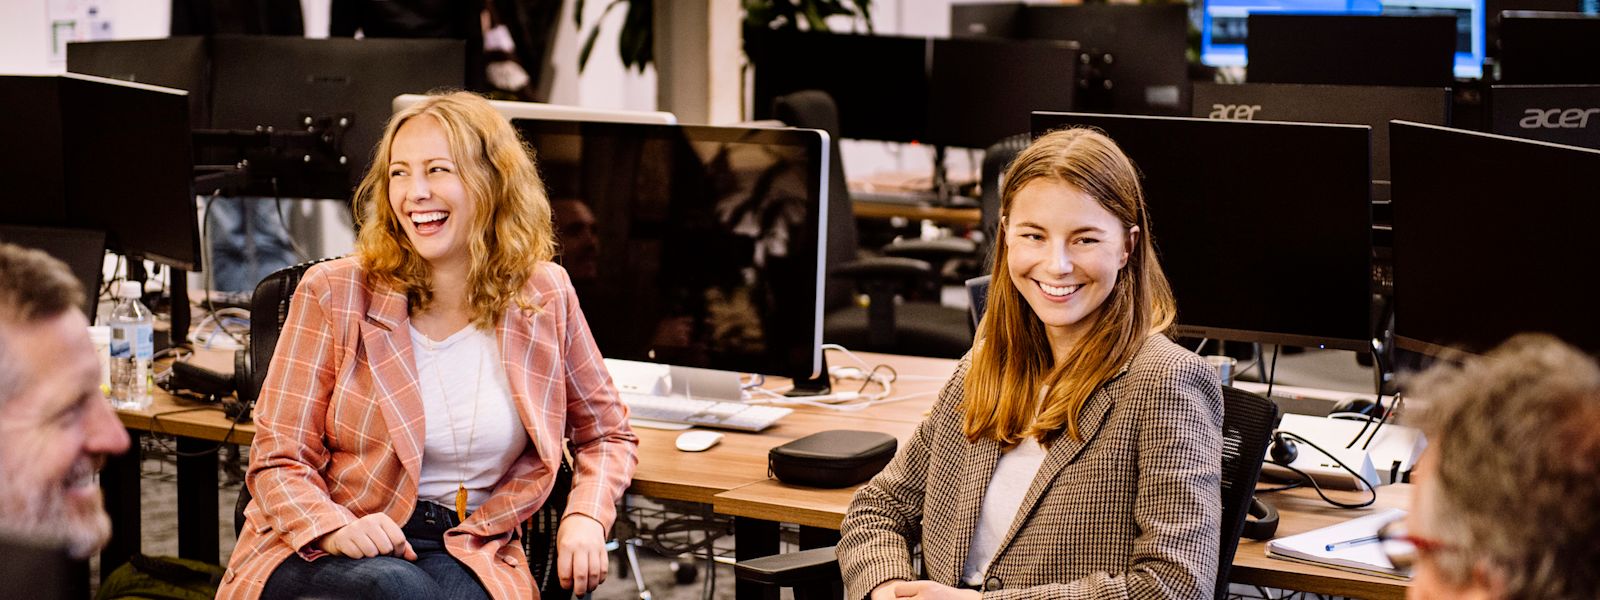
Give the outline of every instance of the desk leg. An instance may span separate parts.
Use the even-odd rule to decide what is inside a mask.
[[[839,530],[807,526],[801,526],[799,530],[799,545],[801,550],[806,550],[837,545],[842,537]]]
[[[100,573],[102,582],[115,569],[128,561],[130,557],[141,550],[141,516],[140,463],[141,433],[130,429],[130,450],[122,455],[108,458],[100,472],[100,484],[107,510],[112,522],[112,536],[101,552]]]
[[[218,461],[215,442],[179,437],[177,443],[178,496],[177,501],[179,548],[179,557],[217,564],[219,558]]]
[[[736,560],[747,560],[777,554],[780,548],[779,531],[779,524],[775,522],[742,517],[734,517],[735,551]],[[738,600],[775,600],[779,597],[777,589],[768,585],[740,580],[736,582],[736,596]]]

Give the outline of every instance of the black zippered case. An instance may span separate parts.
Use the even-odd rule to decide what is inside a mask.
[[[773,448],[769,452],[769,475],[786,483],[825,488],[842,488],[866,481],[876,474],[891,460],[897,449],[897,439],[893,436],[879,432],[848,430],[829,430],[803,437]]]

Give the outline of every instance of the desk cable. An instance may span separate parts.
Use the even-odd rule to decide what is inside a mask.
[[[223,438],[214,448],[193,452],[183,452],[169,446],[158,438],[151,438],[162,450],[179,457],[196,457],[217,454],[224,447],[231,444],[230,440],[236,431],[238,423],[230,418],[230,426]],[[220,406],[196,406],[151,414],[149,432],[156,434],[177,437],[175,433],[167,432],[161,422],[161,417],[200,411],[210,411],[224,412]]]
[[[1376,502],[1377,494],[1374,482],[1369,482],[1352,468],[1337,457],[1323,449],[1313,442],[1297,434],[1279,429],[1273,432],[1274,437],[1290,438],[1295,441],[1308,445],[1331,459],[1357,480],[1362,482],[1371,496],[1365,501],[1358,503],[1350,503],[1338,501],[1329,497],[1312,476],[1301,470],[1288,464],[1274,463],[1297,474],[1302,479],[1284,486],[1256,490],[1257,494],[1282,491],[1299,487],[1309,483],[1322,500],[1335,507],[1346,509],[1358,509],[1367,507]]]

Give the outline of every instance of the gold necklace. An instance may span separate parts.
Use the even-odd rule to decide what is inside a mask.
[[[452,449],[458,460],[458,486],[454,504],[459,521],[466,521],[468,494],[464,484],[466,476],[466,460],[461,453],[457,433],[454,427],[453,413],[450,400],[440,372],[440,356],[436,353],[434,357],[433,372],[440,391],[440,396],[444,398],[446,414],[452,440]],[[472,420],[469,429],[469,442],[467,448],[467,457],[470,457],[475,439],[478,411],[481,398],[481,383],[483,375],[482,351],[477,353],[476,379],[474,383]]]

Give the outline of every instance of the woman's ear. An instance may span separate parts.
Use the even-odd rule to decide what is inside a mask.
[[[1124,251],[1122,254],[1121,266],[1125,266],[1134,248],[1136,248],[1139,241],[1139,237],[1141,233],[1140,227],[1136,225],[1129,228],[1126,235]]]

